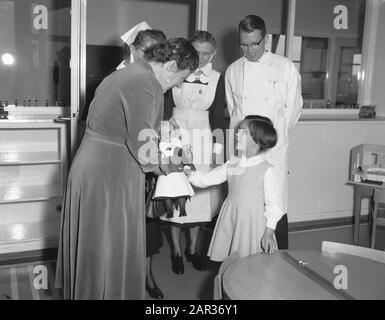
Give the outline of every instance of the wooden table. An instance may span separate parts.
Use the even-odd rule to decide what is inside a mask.
[[[315,250],[304,250],[300,251],[286,250],[269,255],[261,253],[252,255],[235,261],[225,272],[223,276],[223,288],[225,296],[230,299],[241,300],[280,299],[291,300],[326,300],[385,299],[385,264],[352,255],[323,252]],[[348,289],[336,289],[333,284],[336,277],[341,275],[341,271],[335,270],[336,266],[346,266]],[[305,266],[299,262],[305,261]]]
[[[369,198],[369,207],[371,207],[372,196],[373,196],[375,190],[380,189],[385,189],[385,185],[381,184],[365,182],[359,182],[349,181],[346,183],[354,186],[354,206],[353,210],[354,216],[354,238],[353,240],[355,245],[359,245],[360,218],[361,214],[361,203],[363,198]]]

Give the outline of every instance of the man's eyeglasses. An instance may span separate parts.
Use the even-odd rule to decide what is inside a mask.
[[[259,47],[259,46],[265,38],[264,36],[259,42],[255,42],[250,44],[243,44],[241,43],[240,45],[241,49],[245,50],[249,48],[250,49],[255,49]]]

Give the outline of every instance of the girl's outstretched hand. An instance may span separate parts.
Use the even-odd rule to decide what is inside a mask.
[[[185,174],[189,179],[191,175],[191,174],[193,170],[192,170],[191,166],[187,165],[184,165],[183,170]]]
[[[261,245],[264,252],[269,254],[273,253],[277,250],[277,246],[276,242],[274,238],[274,230],[267,227],[266,226],[264,234],[261,240]]]

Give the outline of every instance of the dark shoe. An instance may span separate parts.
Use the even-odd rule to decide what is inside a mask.
[[[171,256],[172,268],[173,272],[177,274],[183,274],[184,272],[184,267],[183,260],[181,256]]]
[[[186,211],[184,210],[180,210],[180,212],[179,217],[183,217],[187,216]]]
[[[164,294],[163,293],[158,287],[154,281],[154,286],[153,288],[149,287],[146,283],[146,289],[149,295],[154,299],[162,299],[164,298]]]
[[[199,271],[203,271],[207,269],[206,268],[203,261],[201,256],[200,255],[196,253],[192,254],[189,254],[187,248],[186,248],[184,252],[186,257],[186,259],[188,262],[192,262],[194,268]]]

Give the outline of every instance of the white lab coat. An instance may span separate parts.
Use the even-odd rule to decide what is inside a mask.
[[[244,57],[237,60],[228,67],[225,77],[226,97],[228,110],[231,117],[230,122],[230,128],[235,128],[244,117],[248,115],[259,115],[267,117],[271,119],[278,134],[278,141],[276,146],[265,153],[265,158],[276,167],[281,188],[281,204],[283,212],[287,212],[288,161],[287,154],[289,143],[289,131],[294,126],[298,119],[302,108],[303,102],[301,94],[301,78],[294,64],[287,58],[266,51],[260,59],[256,62],[250,62]]]

